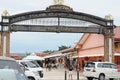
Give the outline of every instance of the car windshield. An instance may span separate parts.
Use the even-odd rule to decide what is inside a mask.
[[[86,67],[92,68],[95,67],[95,63],[89,62],[85,64],[85,68]]]
[[[15,61],[9,60],[0,60],[0,69],[10,69],[14,70],[16,74],[17,80],[27,80],[26,76],[25,76],[23,71],[22,71],[20,67]]]
[[[17,80],[16,77],[15,71],[11,69],[0,69],[0,80]],[[6,76],[7,74],[7,78]]]
[[[39,67],[39,65],[34,61],[27,61],[25,62],[21,62],[21,64],[27,67],[34,68]]]

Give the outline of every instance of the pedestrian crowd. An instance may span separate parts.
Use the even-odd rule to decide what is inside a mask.
[[[46,59],[45,62],[45,66],[47,71],[51,71],[53,69],[57,69],[59,66],[61,69],[61,66],[66,69],[67,69],[68,76],[69,80],[72,80],[74,78],[72,77],[74,69],[75,71],[79,68],[79,64],[77,63],[76,59],[72,59],[65,57],[64,60],[61,60],[61,58],[57,60],[55,59]],[[62,61],[64,62],[61,62]]]

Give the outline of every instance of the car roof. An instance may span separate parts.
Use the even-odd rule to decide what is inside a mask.
[[[15,59],[8,57],[4,56],[0,56],[0,60],[8,60],[15,61]]]
[[[89,61],[86,63],[98,63],[96,64],[101,63],[108,63],[113,64],[115,63],[107,62],[99,62]]]
[[[32,61],[34,60],[16,60],[16,62],[25,62]]]

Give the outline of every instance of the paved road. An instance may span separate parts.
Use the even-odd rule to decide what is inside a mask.
[[[65,80],[65,70],[63,69],[52,69],[51,71],[47,71],[44,67],[43,69],[44,77],[43,76],[42,80]],[[77,72],[75,70],[73,73],[73,79],[71,80],[77,80]],[[79,75],[79,80],[88,80],[82,75],[81,71]],[[67,80],[68,80],[68,71],[67,73]]]

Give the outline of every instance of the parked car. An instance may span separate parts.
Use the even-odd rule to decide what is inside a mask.
[[[117,66],[115,64],[108,62],[89,62],[85,63],[83,75],[87,77],[88,80],[94,80],[92,79],[96,78],[100,80],[109,80],[120,79],[120,74],[117,69]]]
[[[41,80],[41,79],[43,76],[43,71],[41,67],[40,68],[39,63],[38,65],[35,61],[31,60],[19,60],[17,61],[20,65],[21,66],[25,67],[24,68],[25,74],[28,78],[30,80]]]
[[[0,80],[24,80],[22,79],[18,79],[20,78],[16,77],[17,75],[15,71],[16,70],[10,69],[0,69]]]
[[[0,80],[28,80],[23,71],[20,67],[18,63],[15,63],[17,62],[13,59],[8,57],[1,56],[0,59]]]

